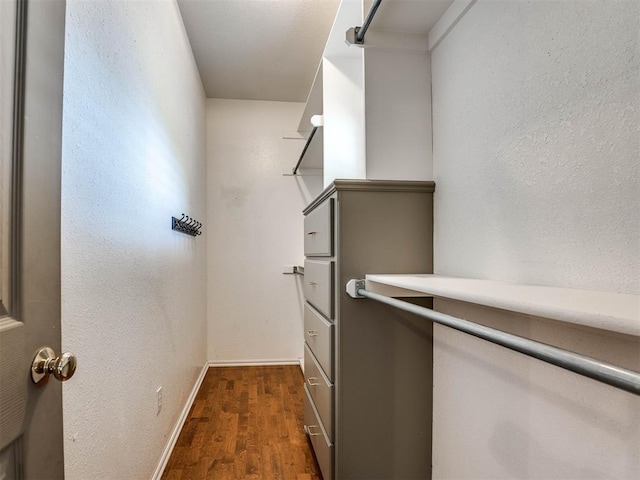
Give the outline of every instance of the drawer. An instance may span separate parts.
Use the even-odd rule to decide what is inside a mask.
[[[334,199],[331,198],[309,213],[304,219],[304,252],[305,256],[332,256],[333,252],[333,211]]]
[[[330,381],[334,382],[334,364],[333,360],[334,354],[334,325],[328,321],[312,307],[307,303],[305,303],[304,310],[304,321],[305,341],[311,350]]]
[[[307,345],[305,345],[304,364],[305,371],[304,374],[306,386],[313,400],[318,413],[329,439],[333,440],[333,418],[334,396],[334,386],[326,377],[316,359]]]
[[[305,260],[304,265],[304,293],[305,297],[308,301],[312,305],[329,319],[333,319],[333,293],[334,289],[333,282],[333,278],[334,262],[321,260]]]
[[[305,396],[304,400],[305,410],[305,429],[313,446],[315,455],[322,474],[323,479],[330,480],[334,479],[333,472],[333,467],[334,447],[328,438],[321,423],[318,418],[318,415],[308,390],[305,385]]]

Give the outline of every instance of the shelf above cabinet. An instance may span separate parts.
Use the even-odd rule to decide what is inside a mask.
[[[631,335],[640,336],[640,296],[636,295],[533,285],[520,284],[487,280],[449,277],[438,275],[425,274],[421,275],[366,275],[367,290],[389,296],[434,296],[545,318]]]
[[[321,59],[310,91],[308,95],[304,110],[298,126],[298,131],[301,133],[310,132],[311,128],[311,117],[315,115],[322,115],[323,111],[323,63]]]
[[[340,4],[298,126],[298,133],[308,139],[312,129],[310,122],[313,115],[323,115],[324,127],[316,131],[300,162],[304,174],[322,175],[324,187],[337,178],[364,179],[426,180],[432,179],[431,106],[429,45],[432,29],[440,32],[434,40],[440,41],[456,23],[460,15],[476,0],[383,0],[372,21],[363,45],[348,45],[346,39],[347,31],[361,25],[374,0],[343,0]]]
[[[391,32],[401,32],[411,34],[420,34],[425,35],[429,33],[434,26],[447,10],[454,2],[453,0],[432,0],[426,1],[404,0],[383,0],[370,26],[370,30],[379,30]],[[374,0],[364,0],[364,10],[368,12]]]

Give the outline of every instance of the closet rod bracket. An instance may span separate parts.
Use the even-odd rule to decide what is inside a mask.
[[[363,45],[364,43],[365,35],[379,7],[383,0],[374,0],[366,18],[365,19],[362,26],[358,26],[348,30],[347,32],[346,41],[348,45]]]
[[[362,27],[355,27],[349,28],[346,32],[345,37],[345,41],[347,45],[352,46],[352,45],[360,47],[364,47],[364,39],[360,41],[358,39],[358,34]]]
[[[365,279],[353,279],[348,281],[346,288],[347,293],[353,298],[366,298],[365,296],[358,294],[359,290],[365,290]]]

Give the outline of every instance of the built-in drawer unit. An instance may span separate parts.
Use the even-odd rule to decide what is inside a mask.
[[[333,296],[334,284],[334,262],[326,260],[310,260],[306,259],[304,263],[304,295],[308,302],[329,319],[333,319],[334,305]]]
[[[304,401],[305,409],[305,429],[312,443],[317,461],[321,471],[323,479],[330,480],[334,479],[334,473],[333,469],[334,463],[333,459],[334,451],[334,446],[327,436],[321,423],[316,409],[314,405],[307,387],[305,385],[305,397]]]
[[[330,381],[334,382],[334,324],[328,321],[309,304],[305,302],[304,309],[304,322],[305,340],[326,375]]]
[[[333,252],[333,199],[328,200],[304,218],[304,254],[307,256],[332,256]]]
[[[333,440],[333,426],[334,386],[325,376],[310,349],[305,344],[304,368],[305,366],[305,380],[307,388],[310,393],[329,439]]]
[[[305,430],[309,436],[324,480],[431,478],[432,404],[432,325],[424,320],[365,299],[357,300],[347,296],[345,285],[351,279],[378,272],[429,273],[433,271],[433,181],[336,180],[304,209],[304,241],[305,263],[303,291],[305,297],[304,314]],[[415,300],[428,306],[429,300]]]

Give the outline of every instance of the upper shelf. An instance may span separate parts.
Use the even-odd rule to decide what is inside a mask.
[[[363,19],[363,0],[342,0],[340,4],[325,46],[323,54],[324,58],[349,57],[360,57],[362,53],[359,48],[353,48],[347,45],[345,41],[347,30],[353,27],[362,25]]]
[[[640,337],[640,295],[636,295],[521,284],[484,280],[449,277],[429,274],[419,275],[366,275],[366,290],[390,296],[432,296],[452,299],[529,315],[567,322]]]
[[[383,0],[371,24],[371,30],[377,30],[427,35],[434,26],[452,4],[454,0],[434,0],[426,1],[404,0]],[[364,0],[364,11],[368,12],[374,0]]]
[[[411,55],[387,64],[388,58],[373,53],[379,48],[387,51],[401,49],[411,53],[416,49],[425,51],[429,44],[428,33],[441,23],[449,11],[463,11],[455,5],[467,5],[476,0],[384,0],[372,22],[364,47],[373,48],[365,69],[365,49],[346,43],[347,30],[362,25],[365,13],[369,12],[373,0],[342,0],[339,7],[303,112],[298,125],[298,132],[308,139],[311,131],[310,118],[315,115],[324,115],[326,128],[316,133],[301,161],[300,168],[318,171],[322,170],[325,186],[334,178],[364,178],[367,174],[374,178],[430,178],[430,146],[423,141],[425,128],[430,128],[423,112],[430,111],[429,89],[424,90],[424,84],[429,82],[428,67],[420,67],[422,61]],[[374,78],[390,68],[408,71],[404,76],[395,76],[393,81],[378,80]],[[413,115],[406,115],[404,104],[409,91],[416,88]],[[382,116],[401,118],[392,131],[387,132],[382,126],[388,123]],[[402,161],[394,160],[393,169],[385,167],[388,150],[397,154]],[[450,19],[439,30],[445,33],[456,19]]]
[[[311,123],[311,117],[315,115],[322,115],[323,111],[323,68],[322,59],[321,59],[309,94],[308,95],[304,110],[298,126],[298,132],[302,133],[309,132],[312,128]]]

